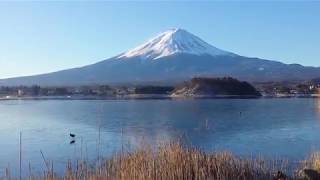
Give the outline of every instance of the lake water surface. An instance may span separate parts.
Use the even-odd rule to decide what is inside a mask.
[[[320,99],[295,98],[289,99],[224,99],[180,100],[16,100],[0,101],[0,167],[1,173],[8,165],[12,171],[16,172],[19,162],[19,133],[22,132],[22,157],[24,168],[31,164],[32,172],[40,172],[46,168],[40,151],[42,151],[46,159],[53,161],[55,170],[62,172],[67,161],[83,158],[93,160],[100,154],[106,157],[122,149],[130,149],[144,142],[155,144],[159,142],[182,139],[205,150],[227,150],[239,155],[261,155],[274,158],[281,157],[296,160],[306,157],[309,153],[320,149]],[[77,134],[75,144],[70,145],[69,132]],[[22,169],[25,173],[30,170]]]

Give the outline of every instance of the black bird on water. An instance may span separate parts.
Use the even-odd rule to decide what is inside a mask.
[[[72,139],[70,142],[70,144],[74,144],[76,141],[75,142],[75,137],[76,135],[71,133],[69,134]]]

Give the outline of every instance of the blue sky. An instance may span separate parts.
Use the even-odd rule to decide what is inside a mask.
[[[164,30],[175,27],[182,28],[198,36],[216,47],[246,56],[277,60],[287,63],[297,63],[305,65],[320,66],[320,2],[194,2],[78,2],[0,2],[0,78],[37,74],[90,64],[109,58],[137,45]]]

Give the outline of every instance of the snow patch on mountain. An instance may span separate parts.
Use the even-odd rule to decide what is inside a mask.
[[[185,30],[176,28],[174,29],[170,29],[161,33],[155,37],[149,40],[145,43],[118,56],[118,58],[126,58],[139,57],[145,59],[157,59],[179,53],[184,53],[196,55],[205,55],[218,56],[223,55],[232,56],[236,56],[236,54],[219,49],[207,43],[201,39]]]

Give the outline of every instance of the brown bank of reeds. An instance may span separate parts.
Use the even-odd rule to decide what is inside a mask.
[[[239,180],[272,179],[277,176],[273,173],[280,171],[286,173],[286,161],[269,161],[257,158],[243,158],[235,156],[228,152],[205,152],[193,147],[188,146],[184,146],[179,143],[160,144],[156,149],[149,146],[143,146],[133,151],[119,153],[106,160],[100,160],[101,164],[97,166],[90,166],[87,162],[79,160],[76,164],[66,163],[65,175],[58,175],[50,169],[42,175],[26,177],[26,179],[40,179],[53,180],[58,179],[75,180],[79,179],[88,180],[93,180],[97,179],[106,180],[187,180]]]
[[[54,172],[53,165],[46,162],[45,172],[41,175],[34,175],[30,174],[26,177],[20,179],[39,180],[37,179],[54,180],[62,179],[69,180],[161,180],[253,180],[285,180],[296,179],[300,180],[309,179],[320,180],[320,153],[313,153],[307,160],[300,162],[298,166],[294,166],[285,160],[270,160],[259,158],[247,158],[236,156],[228,152],[205,152],[197,148],[182,145],[179,143],[171,143],[167,144],[162,144],[153,149],[151,146],[142,146],[135,150],[127,152],[121,152],[107,159],[99,159],[96,165],[83,160],[79,160],[75,163],[67,162],[64,174],[58,174]],[[21,177],[15,177],[10,175],[10,169],[6,169],[4,177],[0,179],[18,179]]]

